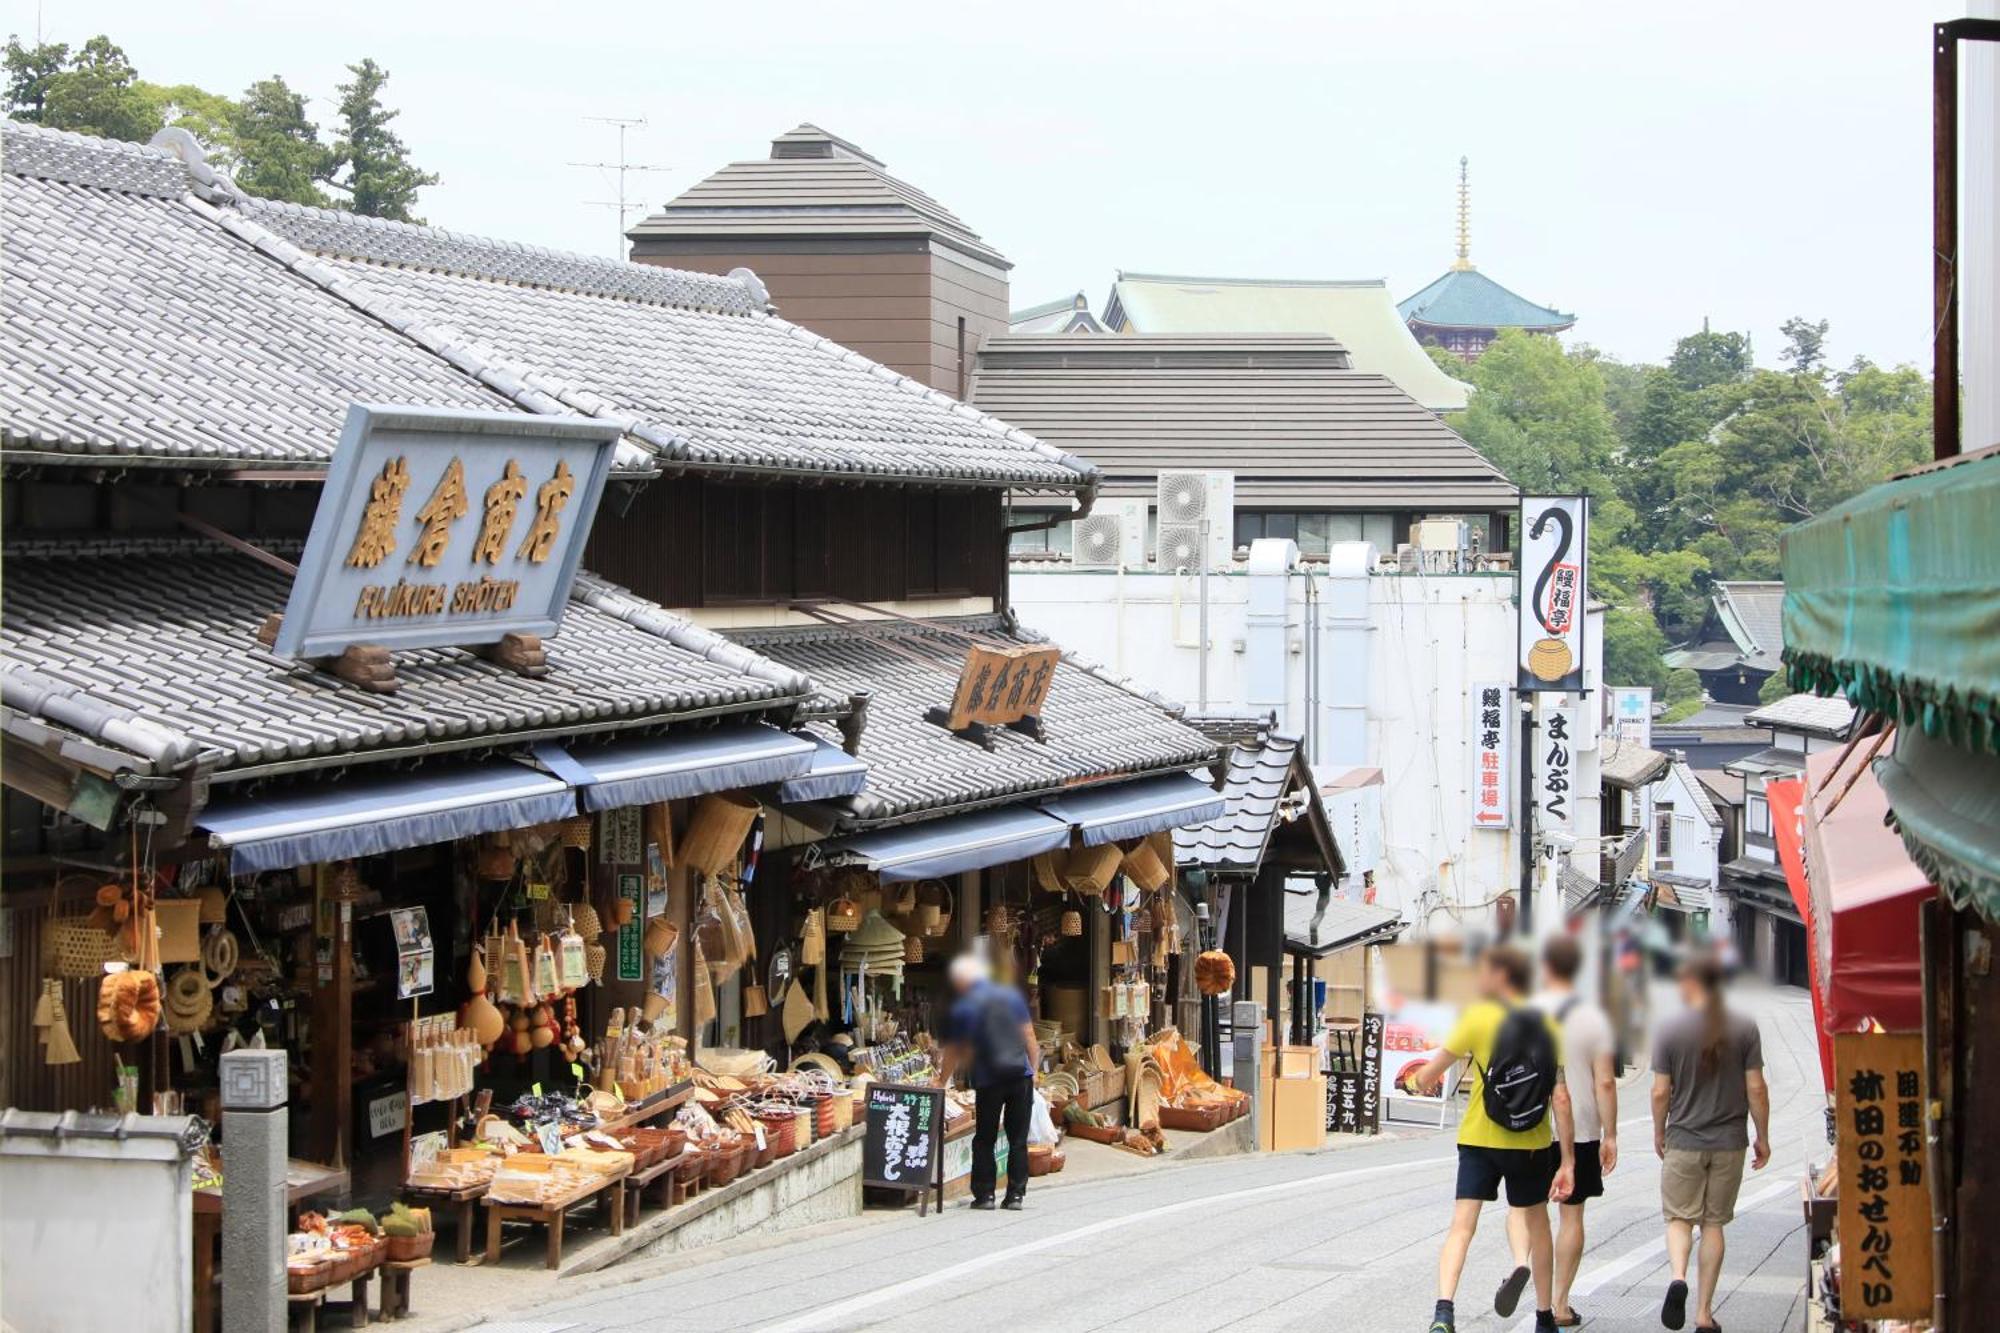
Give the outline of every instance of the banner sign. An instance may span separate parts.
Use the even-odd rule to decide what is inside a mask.
[[[1362,1021],[1359,1124],[1360,1133],[1376,1133],[1380,1130],[1383,1067],[1386,1020],[1382,1012],[1366,1011]]]
[[[576,569],[622,432],[615,423],[578,418],[354,404],[326,479],[272,651],[281,657],[326,658],[362,643],[396,649],[487,644],[511,634],[552,636],[560,626]]]
[[[1924,1047],[1921,1033],[1841,1033],[1834,1036],[1836,1133],[1839,1180],[1837,1231],[1842,1260],[1841,1313],[1846,1321],[1927,1320],[1932,1316],[1932,1220],[1925,1145]]]
[[[938,1207],[942,1209],[944,1172],[943,1145],[946,1128],[944,1088],[935,1086],[876,1083],[869,1085],[866,1096],[862,1167],[862,1185],[917,1192],[935,1191]]]
[[[1509,777],[1513,720],[1510,714],[1507,685],[1499,681],[1475,683],[1471,689],[1474,770],[1472,775],[1473,825],[1478,828],[1505,829],[1510,826]]]
[[[1584,639],[1587,599],[1587,499],[1580,496],[1522,498],[1520,524],[1522,553],[1519,590],[1518,689],[1523,692],[1580,692],[1583,687]]]
[[[1576,799],[1574,777],[1577,724],[1575,707],[1565,701],[1545,703],[1539,707],[1539,723],[1534,761],[1536,826],[1542,832],[1573,831]]]
[[[1634,742],[1642,747],[1651,748],[1653,688],[1649,686],[1611,688],[1608,692],[1610,711],[1610,721],[1614,734],[1620,742]]]

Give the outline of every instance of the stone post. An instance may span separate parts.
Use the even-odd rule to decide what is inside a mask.
[[[286,1327],[287,1315],[284,1239],[286,1231],[288,1143],[287,1116],[287,1056],[283,1050],[238,1050],[223,1054],[220,1068],[223,1144],[222,1333],[262,1333]]]
[[[1255,1129],[1257,1146],[1263,1145],[1266,1129],[1265,1120],[1271,1110],[1266,1104],[1261,1076],[1264,1042],[1264,1016],[1262,1006],[1254,1002],[1239,1001],[1232,1005],[1232,1066],[1234,1087],[1249,1093],[1251,1100],[1251,1119]]]

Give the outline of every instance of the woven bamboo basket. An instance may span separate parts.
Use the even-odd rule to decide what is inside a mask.
[[[1143,840],[1124,853],[1121,868],[1124,874],[1142,891],[1151,892],[1164,887],[1170,879],[1170,872],[1150,840]]]
[[[1062,913],[1059,926],[1060,934],[1065,937],[1080,937],[1084,932],[1084,928],[1081,913],[1074,909],[1068,909]]]
[[[922,934],[934,938],[941,938],[949,931],[955,900],[949,885],[941,880],[926,880],[918,888],[915,921]]]
[[[88,979],[102,976],[104,964],[117,958],[116,937],[93,925],[87,916],[55,918],[50,927],[56,974],[67,979]]]
[[[733,793],[721,793],[703,797],[695,808],[678,850],[679,862],[700,874],[719,874],[734,864],[759,810],[759,804],[753,799]]]
[[[1067,887],[1075,892],[1093,896],[1105,892],[1119,871],[1124,855],[1114,843],[1104,845],[1073,850],[1066,859],[1064,866],[1064,880]]]
[[[859,903],[851,898],[839,897],[827,906],[826,927],[829,931],[848,932],[858,929],[862,921],[862,912]]]
[[[1062,877],[1062,860],[1061,853],[1041,853],[1032,858],[1031,865],[1036,887],[1045,892],[1060,894],[1066,890]]]
[[[588,851],[592,844],[594,821],[589,815],[578,815],[563,822],[561,837],[562,844],[566,847],[582,851]]]

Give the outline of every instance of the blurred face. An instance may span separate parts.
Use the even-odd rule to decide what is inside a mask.
[[[1490,961],[1482,961],[1480,968],[1480,989],[1483,996],[1488,999],[1496,999],[1503,998],[1509,994],[1509,989],[1504,971]]]
[[[1706,1003],[1708,996],[1706,989],[1697,978],[1684,974],[1678,978],[1681,997],[1684,1003],[1690,1007],[1698,1007]]]

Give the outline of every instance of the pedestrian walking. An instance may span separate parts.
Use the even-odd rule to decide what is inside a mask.
[[[1561,1031],[1564,1081],[1569,1096],[1574,1134],[1574,1179],[1567,1197],[1561,1200],[1554,1243],[1552,1307],[1557,1328],[1579,1327],[1584,1319],[1568,1302],[1586,1244],[1585,1209],[1587,1202],[1604,1194],[1603,1176],[1614,1171],[1618,1157],[1616,1044],[1610,1020],[1603,1008],[1577,991],[1576,985],[1583,963],[1583,951],[1573,935],[1552,935],[1542,950],[1542,988],[1532,1002],[1557,1023]],[[1517,1258],[1529,1252],[1525,1213],[1509,1212],[1509,1239]]]
[[[1652,1104],[1655,1149],[1662,1161],[1661,1192],[1672,1276],[1660,1315],[1664,1327],[1678,1330],[1685,1324],[1688,1293],[1687,1273],[1698,1227],[1700,1238],[1695,1314],[1695,1333],[1720,1333],[1712,1304],[1725,1254],[1725,1229],[1732,1220],[1748,1151],[1751,1166],[1760,1171],[1769,1161],[1769,1091],[1762,1071],[1761,1036],[1754,1019],[1728,1009],[1723,1000],[1723,968],[1715,958],[1704,957],[1684,962],[1678,977],[1685,1009],[1662,1025],[1654,1047]],[[1746,1122],[1754,1123],[1754,1143],[1746,1131]]]
[[[942,1083],[949,1085],[957,1068],[968,1068],[968,1080],[975,1093],[975,1129],[972,1148],[971,1208],[993,1210],[997,1172],[994,1151],[1003,1122],[1009,1147],[1008,1184],[1001,1206],[1012,1211],[1022,1208],[1029,1176],[1028,1139],[1034,1106],[1033,1073],[1041,1058],[1028,1009],[1019,991],[993,983],[985,961],[967,953],[954,959],[948,972],[956,994],[946,1026],[946,1046],[941,1068]]]
[[[1412,1073],[1405,1085],[1435,1092],[1446,1072],[1461,1059],[1470,1059],[1474,1085],[1458,1134],[1458,1163],[1453,1220],[1440,1254],[1437,1301],[1428,1333],[1455,1333],[1455,1294],[1484,1203],[1496,1200],[1504,1183],[1511,1218],[1519,1217],[1528,1246],[1495,1294],[1494,1311],[1503,1317],[1512,1315],[1529,1280],[1535,1285],[1537,1330],[1556,1328],[1552,1302],[1552,1241],[1545,1204],[1568,1197],[1574,1177],[1573,1129],[1568,1091],[1562,1078],[1561,1035],[1555,1020],[1524,999],[1531,981],[1531,962],[1523,951],[1504,945],[1488,949],[1480,961],[1478,984],[1483,998],[1466,1010],[1436,1056]]]

